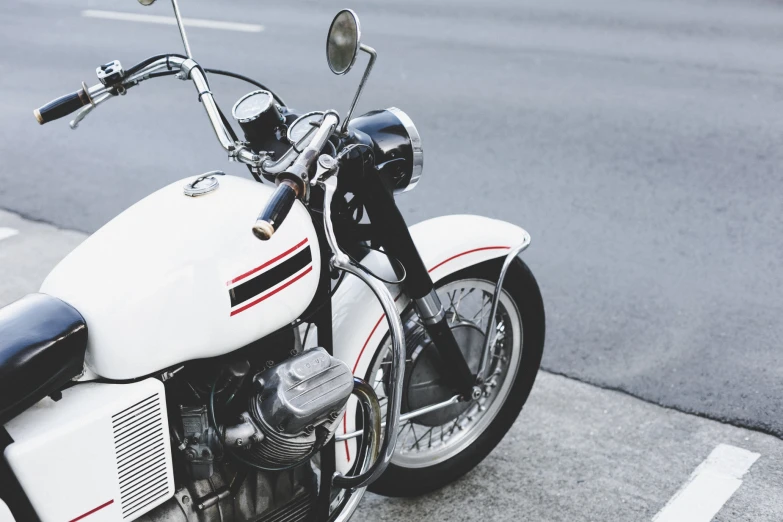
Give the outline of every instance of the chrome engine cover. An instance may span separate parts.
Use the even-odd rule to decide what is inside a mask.
[[[253,379],[257,391],[249,399],[249,413],[255,425],[262,433],[263,437],[256,437],[249,449],[249,456],[262,465],[278,467],[292,464],[306,457],[314,448],[320,438],[323,443],[334,435],[353,388],[353,376],[349,368],[341,361],[331,356],[322,348],[313,348],[259,374]]]

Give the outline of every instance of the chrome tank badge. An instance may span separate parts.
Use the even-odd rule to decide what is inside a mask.
[[[221,171],[211,171],[200,176],[193,181],[188,183],[184,187],[184,195],[191,197],[196,197],[208,194],[218,189],[219,187],[219,182],[215,176],[221,176],[226,174]]]

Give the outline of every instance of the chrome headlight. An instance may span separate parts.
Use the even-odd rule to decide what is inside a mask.
[[[351,120],[349,127],[367,134],[372,139],[376,158],[376,166],[381,166],[380,172],[394,189],[395,194],[405,192],[414,188],[421,178],[423,167],[423,150],[420,136],[411,118],[402,110],[393,107],[388,109],[372,111]]]

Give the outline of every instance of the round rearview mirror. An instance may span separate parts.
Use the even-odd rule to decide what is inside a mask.
[[[155,1],[156,0],[138,0],[141,5],[146,6],[152,5]]]
[[[339,12],[333,20],[328,33],[326,51],[328,64],[332,72],[338,75],[346,74],[355,62],[360,46],[360,27],[357,15],[351,9],[346,9]]]

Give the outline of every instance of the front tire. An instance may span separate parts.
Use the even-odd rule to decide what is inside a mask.
[[[512,262],[505,280],[496,322],[498,334],[491,354],[498,360],[489,367],[498,378],[505,370],[503,380],[484,396],[485,402],[461,403],[413,420],[414,437],[399,438],[395,454],[385,473],[368,489],[384,496],[401,497],[417,496],[439,489],[468,473],[490,453],[510,429],[528,398],[540,366],[545,336],[545,314],[539,287],[529,268],[518,258]],[[481,303],[485,302],[487,288],[492,292],[502,265],[502,259],[475,265],[454,274],[436,284],[441,299],[451,318],[452,329],[462,328],[460,346],[473,370],[477,370],[483,344],[485,323],[473,325],[459,310],[466,291],[461,289],[456,311],[451,311],[459,288],[475,288],[466,294],[475,294],[477,288],[481,293]],[[410,309],[404,316],[408,349],[408,363],[406,367],[406,390],[403,401],[403,412],[441,401],[452,393],[432,385],[437,365],[437,355],[429,356],[426,342],[417,331],[418,318]],[[382,370],[388,351],[388,338],[379,347],[366,377],[368,382],[380,384],[377,393],[383,389]],[[415,440],[411,450],[421,450],[426,441],[429,426],[429,448],[419,456],[412,451],[406,453],[406,440]],[[452,429],[444,444],[444,419]],[[440,443],[436,440],[433,448],[433,432],[440,428]],[[509,362],[505,368],[500,363],[505,357]],[[414,427],[424,433],[419,439]],[[421,394],[427,394],[428,400],[423,400]]]

